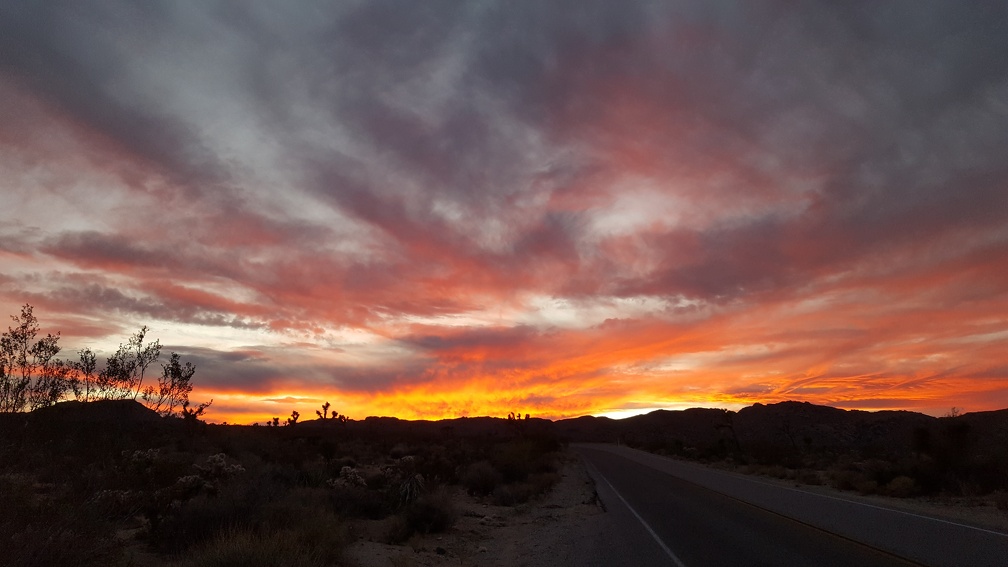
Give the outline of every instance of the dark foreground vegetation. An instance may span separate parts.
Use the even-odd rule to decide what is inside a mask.
[[[189,395],[193,388],[192,379],[196,370],[192,362],[183,363],[179,354],[172,351],[168,361],[160,366],[162,375],[151,379],[147,370],[155,371],[161,351],[160,341],[149,341],[147,326],[142,327],[105,360],[104,366],[99,368],[97,355],[88,347],[77,351],[76,358],[61,358],[60,332],[42,334],[40,325],[31,304],[24,304],[20,314],[11,316],[14,325],[0,335],[0,413],[16,413],[49,407],[68,398],[82,402],[123,399],[139,400],[147,407],[162,416],[174,416],[194,420],[203,414],[213,401],[190,407]]]
[[[300,422],[296,410],[283,423],[276,417],[266,426],[208,425],[200,419],[211,402],[189,406],[195,367],[175,352],[158,368],[161,346],[143,326],[100,365],[91,349],[79,350],[75,359],[60,358],[59,333],[43,335],[31,305],[24,306],[0,341],[0,564],[13,566],[158,565],[201,566],[335,565],[359,522],[384,521],[383,541],[400,544],[418,533],[436,533],[450,529],[457,518],[452,498],[458,494],[509,507],[546,493],[558,479],[558,446],[545,421],[511,414],[507,419],[476,418],[437,422],[406,422],[391,418],[349,419],[325,403],[314,420]]]
[[[335,565],[363,522],[380,522],[385,543],[403,543],[414,535],[450,530],[457,517],[453,497],[473,498],[498,505],[516,505],[546,492],[559,479],[557,445],[541,420],[475,418],[438,422],[409,422],[388,418],[312,420],[279,427],[218,425],[160,415],[132,400],[109,400],[85,403],[69,401],[29,413],[0,414],[0,564],[21,566],[150,565],[209,566],[240,565]]]

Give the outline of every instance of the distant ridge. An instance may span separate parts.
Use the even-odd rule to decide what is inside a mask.
[[[153,423],[163,421],[159,414],[149,409],[139,402],[131,399],[122,400],[99,400],[86,402],[74,401],[64,401],[48,407],[41,408],[27,414],[32,421],[41,420],[56,422],[98,423]]]
[[[556,434],[566,441],[589,442],[620,442],[642,447],[663,448],[671,447],[704,449],[740,447],[749,449],[759,447],[776,446],[796,449],[865,448],[891,449],[911,446],[914,435],[953,419],[967,428],[981,445],[1008,444],[1008,409],[985,412],[967,413],[955,418],[938,418],[911,411],[871,411],[849,410],[797,401],[786,401],[772,404],[757,404],[735,411],[716,409],[658,410],[645,414],[619,419],[584,417],[561,420],[554,423]]]

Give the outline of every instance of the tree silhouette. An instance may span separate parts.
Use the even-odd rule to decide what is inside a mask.
[[[144,326],[129,338],[126,344],[121,344],[116,352],[107,359],[105,369],[100,373],[98,381],[102,397],[106,399],[127,399],[131,394],[134,400],[142,393],[142,385],[146,370],[159,356],[161,346],[157,340],[152,343],[144,344],[144,340],[149,328]]]
[[[322,406],[321,411],[316,409],[316,414],[323,420],[327,419],[327,414],[330,404],[327,400]],[[336,413],[335,410],[333,413],[335,418]]]
[[[191,362],[181,363],[180,354],[172,352],[169,362],[163,365],[163,375],[159,378],[157,388],[150,386],[145,388],[142,397],[148,408],[164,416],[174,415],[177,407],[180,411],[188,405],[188,397],[192,390],[191,379],[195,372],[196,368]]]
[[[146,370],[160,356],[160,341],[145,342],[149,328],[145,325],[108,357],[104,369],[97,371],[96,354],[89,347],[78,351],[79,361],[69,362],[56,358],[61,349],[59,332],[39,338],[40,328],[31,305],[25,303],[19,315],[10,316],[15,324],[0,336],[0,412],[18,412],[37,409],[55,404],[71,393],[76,400],[86,402],[101,399],[137,399],[140,395],[147,406],[164,416],[175,415],[190,419],[199,418],[213,401],[190,407],[188,397],[193,387],[191,381],[196,369],[190,362],[182,363],[178,354],[173,352],[170,361],[163,365],[163,373],[156,386],[143,386]]]
[[[77,400],[86,402],[91,400],[91,396],[96,395],[96,376],[97,361],[96,356],[89,347],[78,351],[79,360],[73,364],[73,378],[71,384],[74,395]]]
[[[321,420],[337,422],[338,423],[346,423],[348,419],[346,415],[339,414],[337,410],[333,410],[327,414],[331,405],[327,400],[322,406],[322,410],[316,410],[316,413]]]
[[[16,325],[0,336],[0,412],[15,412],[52,405],[61,399],[69,387],[69,369],[64,362],[54,357],[60,352],[59,342],[60,334],[49,334],[36,340],[39,333],[39,326],[31,305],[25,304],[22,308],[20,316],[10,316]]]

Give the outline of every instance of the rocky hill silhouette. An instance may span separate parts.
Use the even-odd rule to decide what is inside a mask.
[[[801,402],[788,401],[772,404],[755,404],[735,412],[719,409],[658,410],[650,413],[617,420],[597,417],[583,417],[558,421],[553,424],[555,433],[564,440],[587,442],[620,442],[653,449],[664,449],[673,453],[690,448],[702,451],[754,450],[775,447],[799,452],[812,451],[872,450],[887,453],[909,453],[930,436],[938,437],[944,428],[954,423],[968,431],[969,442],[980,448],[1003,446],[1008,437],[1008,410],[971,413],[952,418],[938,418],[911,411],[873,411],[847,410]]]

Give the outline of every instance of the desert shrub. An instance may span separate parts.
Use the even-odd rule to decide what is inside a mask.
[[[847,470],[833,470],[829,472],[830,487],[840,490],[853,490],[858,479],[858,472]]]
[[[1004,512],[1008,512],[1008,491],[1001,490],[994,493],[993,498],[994,504],[997,509]]]
[[[352,457],[344,456],[343,457],[330,459],[328,462],[328,470],[338,474],[343,468],[348,467],[354,469],[359,467],[358,461]]]
[[[876,494],[878,492],[879,486],[877,481],[861,477],[855,484],[854,487],[856,491],[864,495]]]
[[[386,543],[395,544],[400,544],[406,541],[415,534],[443,533],[453,526],[457,518],[457,514],[448,492],[442,489],[425,494],[415,501],[403,508],[401,512],[388,520],[385,538]]]
[[[330,468],[320,457],[310,462],[304,463],[301,467],[296,469],[292,477],[294,486],[305,487],[318,487],[325,486],[327,481],[332,477]]]
[[[0,479],[0,508],[4,512],[0,517],[0,562],[6,566],[17,567],[61,565],[77,567],[119,564],[123,560],[121,544],[114,538],[114,526],[92,506],[62,497],[57,498],[33,494],[31,481],[26,477],[4,474]]]
[[[452,502],[450,493],[443,489],[425,493],[405,508],[404,516],[408,526],[413,532],[425,534],[444,532],[453,526],[457,518],[457,513]]]
[[[344,517],[352,518],[380,519],[387,516],[393,510],[399,494],[392,496],[388,490],[370,490],[364,486],[346,486],[334,484],[329,492],[329,502],[332,510]]]
[[[493,504],[500,506],[515,506],[526,502],[532,498],[534,494],[534,489],[529,483],[515,483],[513,484],[507,484],[497,487],[493,494]]]
[[[823,484],[822,479],[818,471],[806,469],[803,469],[797,476],[796,480],[801,483],[816,486]]]
[[[416,501],[425,491],[426,483],[424,476],[418,473],[408,477],[400,484],[400,503],[409,504]]]
[[[765,474],[774,478],[783,479],[788,478],[788,470],[786,467],[779,465],[773,465],[765,468],[764,473]]]
[[[244,483],[240,485],[227,485],[215,493],[203,492],[184,502],[174,501],[165,508],[162,504],[158,504],[158,509],[148,512],[148,518],[151,522],[151,545],[162,552],[176,553],[210,540],[223,530],[242,526],[252,518],[261,501],[263,493],[255,484]]]
[[[905,475],[901,475],[893,478],[885,487],[885,493],[892,496],[903,498],[914,495],[917,491],[917,485],[915,480]]]
[[[545,494],[551,490],[561,479],[561,474],[554,472],[545,472],[532,475],[529,480],[530,484],[536,489],[536,494]]]
[[[527,502],[532,499],[543,495],[550,491],[555,484],[559,481],[560,477],[557,473],[537,473],[532,475],[524,482],[500,485],[493,493],[493,500],[496,505],[505,506],[513,506]]]
[[[389,518],[386,528],[384,543],[396,545],[406,542],[414,533],[405,517],[405,514],[397,514]]]
[[[329,489],[300,487],[282,491],[275,494],[255,509],[253,516],[246,519],[246,524],[253,527],[261,533],[287,530],[295,532],[307,542],[314,546],[328,564],[339,563],[338,553],[346,546],[350,539],[345,523],[326,503]]]
[[[258,507],[253,518],[256,527],[266,527],[272,529],[278,529],[289,528],[302,525],[304,519],[309,518],[315,519],[333,515],[332,511],[324,504],[328,494],[328,489],[299,487],[275,492]]]
[[[389,452],[389,456],[394,459],[399,459],[405,456],[412,455],[415,451],[412,450],[403,443],[397,443]]]
[[[458,462],[448,456],[444,446],[434,446],[430,450],[425,452],[418,460],[416,464],[416,471],[428,479],[435,480],[446,483],[458,482],[456,471]]]
[[[485,496],[490,495],[503,480],[502,475],[487,461],[480,461],[470,465],[462,476],[461,482],[466,489],[468,494],[475,496]]]
[[[364,475],[364,480],[367,487],[372,490],[383,490],[389,487],[392,476],[383,470],[371,471]]]
[[[180,563],[180,567],[230,567],[238,565],[246,567],[273,567],[279,565],[294,567],[324,567],[327,563],[315,547],[306,544],[305,540],[294,532],[289,530],[258,533],[248,528],[231,528],[218,533],[209,543],[193,552]]]
[[[498,445],[492,455],[491,462],[507,483],[524,481],[530,474],[540,472],[552,472],[557,470],[556,457],[555,453],[556,443],[548,439],[521,439]]]

